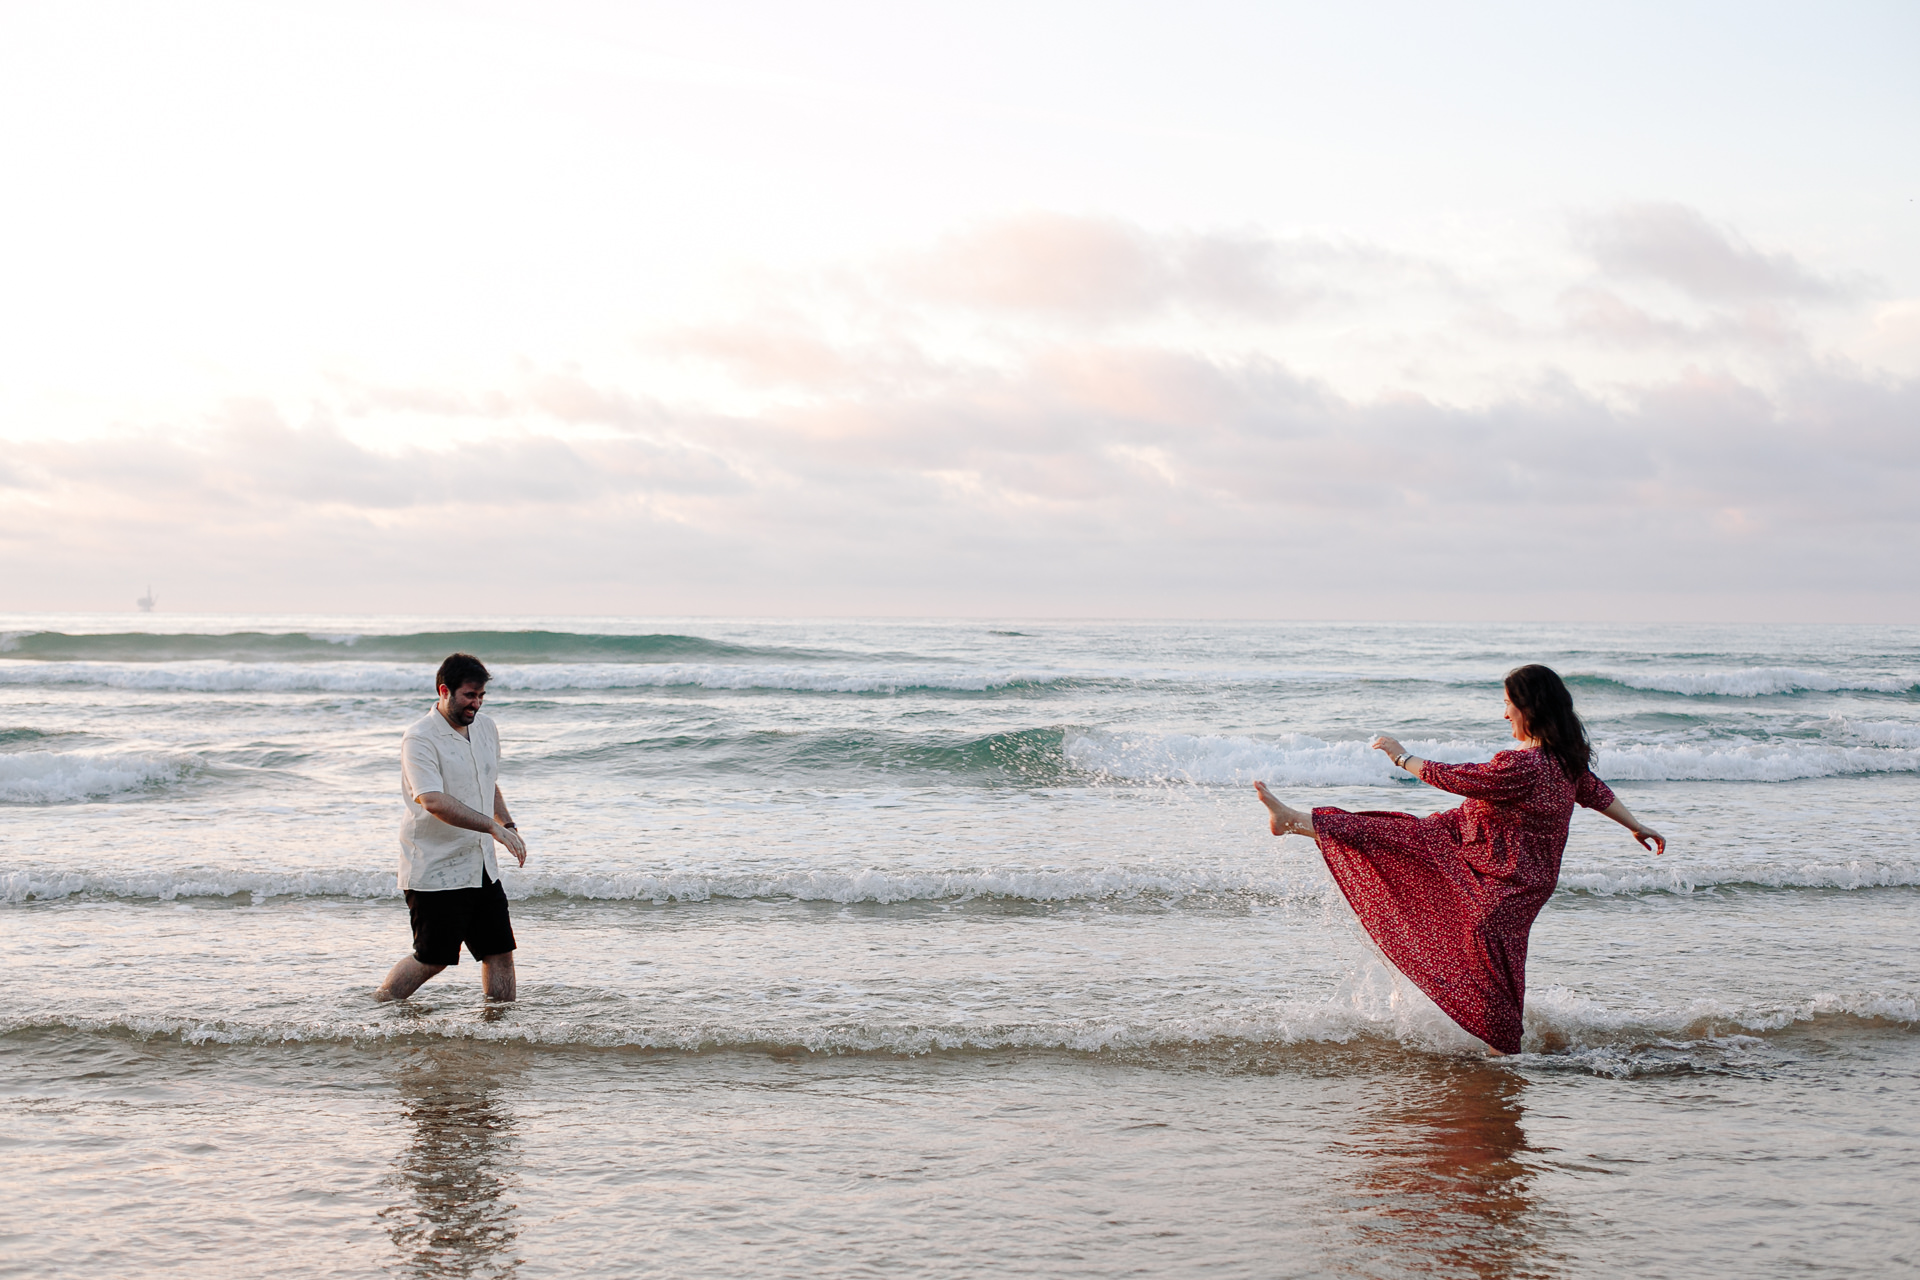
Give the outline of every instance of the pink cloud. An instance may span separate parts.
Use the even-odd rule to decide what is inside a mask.
[[[1379,267],[1388,256],[1314,241],[1282,241],[1258,234],[1156,234],[1119,219],[1033,213],[987,221],[947,237],[926,251],[900,256],[886,270],[886,285],[908,297],[970,309],[1089,322],[1118,321],[1176,308],[1215,314],[1278,317],[1296,314],[1326,295],[1328,283],[1315,272],[1330,263]]]
[[[1659,280],[1700,300],[1717,303],[1769,300],[1819,300],[1839,298],[1850,291],[1809,269],[1789,253],[1757,251],[1734,233],[1714,225],[1695,209],[1673,203],[1645,203],[1624,206],[1610,213],[1581,220],[1576,229],[1585,248],[1602,270],[1615,277]]]

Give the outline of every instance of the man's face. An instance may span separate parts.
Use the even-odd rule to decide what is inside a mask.
[[[475,683],[466,683],[456,690],[442,684],[439,691],[443,713],[452,724],[463,727],[470,725],[481,707],[485,697],[485,685]]]

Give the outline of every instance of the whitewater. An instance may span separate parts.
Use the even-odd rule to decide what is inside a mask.
[[[97,1276],[193,1265],[227,1274],[587,1275],[889,1274],[1547,1275],[1884,1274],[1920,1259],[1907,1205],[1920,1171],[1920,968],[1911,946],[1920,890],[1920,628],[1850,627],[0,615],[0,956],[11,979],[0,1017],[9,1141],[0,1145],[2,1274]],[[1429,812],[1450,804],[1365,747],[1381,731],[1428,758],[1483,761],[1506,745],[1499,678],[1527,660],[1562,671],[1594,736],[1598,771],[1672,846],[1659,860],[1583,810],[1529,957],[1526,1053],[1496,1063],[1378,958],[1307,841],[1269,837],[1249,785],[1263,779],[1295,804]],[[484,1008],[471,959],[401,1006],[374,1006],[369,992],[409,941],[395,878],[399,732],[430,705],[433,666],[455,648],[489,662],[506,792],[532,856],[504,873],[520,943],[521,1002]]]

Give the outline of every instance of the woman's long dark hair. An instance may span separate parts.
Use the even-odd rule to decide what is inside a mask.
[[[1505,678],[1505,691],[1514,708],[1522,715],[1525,734],[1538,740],[1542,749],[1558,763],[1570,779],[1577,779],[1590,767],[1592,751],[1584,726],[1575,711],[1570,692],[1558,674],[1544,665],[1530,664],[1513,669]]]

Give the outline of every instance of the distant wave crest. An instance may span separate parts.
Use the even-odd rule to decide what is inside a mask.
[[[72,634],[49,631],[0,632],[0,655],[42,661],[141,662],[224,661],[241,663],[360,660],[435,664],[453,651],[477,652],[491,662],[653,662],[777,655],[788,659],[814,655],[804,649],[745,646],[701,637],[676,634],[600,634],[529,630],[367,634],[320,632],[149,633]]]
[[[1838,692],[1847,691],[1898,694],[1920,691],[1920,679],[1912,675],[1892,676],[1856,676],[1789,667],[1752,667],[1718,671],[1599,671],[1569,676],[1569,684],[1605,683],[1633,689],[1690,696],[1755,697],[1802,692]]]
[[[757,689],[850,694],[891,694],[914,689],[973,692],[1048,683],[1059,678],[1055,673],[943,666],[843,665],[781,665],[762,663],[606,662],[558,662],[523,664],[491,662],[492,690],[526,692],[691,687],[725,690]],[[431,666],[385,662],[252,662],[201,660],[136,663],[89,661],[0,661],[0,685],[90,685],[138,690],[223,692],[430,693]]]
[[[1385,785],[1412,779],[1358,739],[1332,742],[1297,733],[1266,739],[1231,736],[1136,734],[1088,731],[1067,734],[1064,749],[1069,763],[1089,773],[1133,781],[1177,781],[1223,785],[1248,784],[1257,780],[1297,787]],[[1595,769],[1605,779],[1621,781],[1780,781],[1859,774],[1920,772],[1920,747],[1837,744],[1813,738],[1760,743],[1600,744]],[[1404,745],[1418,757],[1456,762],[1488,760],[1500,748],[1483,742],[1411,740]],[[1895,738],[1894,725],[1880,728],[1882,739]]]
[[[1608,896],[1630,896],[1650,894],[1685,894],[1717,889],[1828,889],[1853,890],[1920,886],[1920,862],[1907,859],[1866,859],[1774,865],[1745,864],[1709,866],[1683,862],[1671,854],[1672,862],[1664,865],[1649,860],[1649,865],[1633,870],[1563,870],[1558,885],[1559,892]]]

